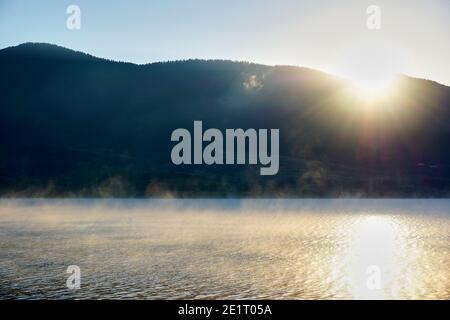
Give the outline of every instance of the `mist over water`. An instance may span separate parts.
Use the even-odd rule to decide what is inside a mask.
[[[338,200],[0,200],[0,298],[30,299],[45,298],[117,299],[122,298],[155,299],[313,299],[321,298],[368,299],[450,299],[450,200]],[[74,264],[81,268],[81,289],[76,291],[68,290],[66,268]],[[381,289],[367,288],[368,266],[377,266],[381,272]]]

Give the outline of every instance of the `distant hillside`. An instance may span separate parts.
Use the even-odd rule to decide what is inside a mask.
[[[374,106],[352,94],[346,81],[311,69],[283,66],[274,67],[241,62],[196,60],[138,65],[109,61],[49,44],[25,44],[0,50],[0,196],[28,196],[61,197],[69,196],[104,197],[180,196],[184,197],[225,196],[303,197],[338,196],[402,197],[407,196],[450,196],[450,88],[431,81],[399,76],[396,94],[377,102]],[[280,128],[280,169],[278,175],[262,177],[255,166],[174,166],[170,160],[170,133],[177,128],[192,128],[193,120],[202,120],[206,128]]]

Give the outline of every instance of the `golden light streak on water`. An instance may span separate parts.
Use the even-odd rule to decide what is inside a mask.
[[[349,237],[349,242],[344,251],[344,256],[341,257],[345,264],[346,277],[351,295],[358,299],[382,299],[399,297],[397,280],[401,278],[401,274],[404,268],[404,257],[412,258],[406,251],[405,239],[406,236],[404,228],[396,219],[389,216],[373,215],[368,216],[360,216],[352,224],[348,231]]]

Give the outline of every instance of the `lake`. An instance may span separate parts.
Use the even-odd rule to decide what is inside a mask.
[[[364,199],[302,200],[167,200],[0,200],[0,299],[31,299],[330,299],[450,299],[450,200],[374,200]],[[68,278],[67,267],[77,265],[81,272],[81,288],[72,291],[65,285]]]

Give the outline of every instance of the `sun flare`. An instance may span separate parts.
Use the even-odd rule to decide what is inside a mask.
[[[386,97],[390,94],[395,87],[395,82],[396,76],[401,70],[402,59],[400,54],[391,49],[391,45],[380,40],[373,43],[362,42],[360,45],[345,53],[345,58],[340,66],[341,74],[351,82],[353,91],[361,98],[368,100],[375,100]]]
[[[367,74],[363,75],[355,76],[352,80],[353,87],[358,95],[359,95],[363,98],[371,100],[388,96],[391,93],[394,86],[394,73],[387,73],[383,74]]]
[[[390,65],[381,59],[372,58],[370,61],[363,65],[356,65],[354,69],[349,72],[348,77],[352,84],[353,91],[362,99],[372,101],[388,97],[393,91],[395,87],[396,71],[395,69],[390,67]]]

